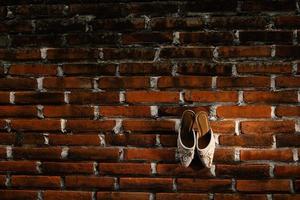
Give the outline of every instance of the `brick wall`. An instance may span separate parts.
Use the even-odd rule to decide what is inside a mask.
[[[295,0],[265,1],[206,0],[202,1],[157,1],[139,0],[135,2],[100,0],[86,0],[84,4],[79,0],[62,1],[50,0],[33,0],[19,1],[9,0],[0,2],[0,61],[0,199],[78,200],[123,199],[155,200],[182,199],[208,199],[212,200],[247,199],[265,200],[300,199],[300,166],[298,162],[300,151],[299,119],[300,55],[300,2]],[[176,156],[176,139],[180,116],[184,109],[203,110],[209,113],[218,144],[215,154],[214,167],[210,169],[203,168],[197,159],[186,169],[181,167]]]

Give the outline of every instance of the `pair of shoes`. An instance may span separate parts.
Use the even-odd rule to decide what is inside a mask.
[[[185,110],[182,115],[180,127],[178,131],[178,136],[177,140],[178,152],[181,163],[184,167],[188,167],[192,161],[194,157],[194,153],[196,148],[199,158],[205,167],[210,168],[212,164],[215,148],[215,140],[212,129],[209,124],[207,113],[203,111],[201,111],[196,114],[190,110]],[[193,128],[195,122],[198,130],[197,133]]]

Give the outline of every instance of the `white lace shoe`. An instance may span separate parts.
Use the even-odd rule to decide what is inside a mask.
[[[202,111],[198,112],[195,118],[197,127],[198,128],[197,137],[197,143],[196,147],[198,155],[201,161],[205,167],[209,168],[212,166],[215,148],[215,140],[212,129],[211,128],[209,124],[208,117],[206,112]]]
[[[187,110],[183,112],[180,127],[178,131],[177,145],[178,149],[178,155],[181,163],[184,167],[188,167],[192,161],[193,157],[194,159],[194,155],[196,144],[196,135],[193,129],[193,126],[195,118],[195,114],[192,110]]]

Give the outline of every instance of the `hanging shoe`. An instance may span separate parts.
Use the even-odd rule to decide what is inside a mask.
[[[212,129],[211,128],[209,124],[207,112],[201,111],[197,113],[195,118],[197,127],[198,128],[197,137],[197,143],[196,147],[198,155],[201,161],[205,167],[209,168],[212,166],[215,148],[215,140]]]
[[[183,112],[181,120],[180,127],[178,131],[178,137],[177,141],[178,153],[181,163],[184,167],[188,167],[192,161],[194,154],[196,143],[196,135],[193,129],[193,126],[195,118],[195,114],[192,110],[187,110]]]

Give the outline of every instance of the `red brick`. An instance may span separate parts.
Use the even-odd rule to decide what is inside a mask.
[[[51,77],[47,78],[44,78],[43,83],[43,88],[52,90],[56,90],[75,89],[91,89],[93,88],[92,83],[92,79],[88,78],[84,78],[80,77],[81,78],[73,77],[68,77],[60,78]]]
[[[208,103],[213,102],[237,102],[238,100],[238,93],[234,91],[193,91],[187,91],[186,93],[185,91],[185,96],[184,96],[186,101],[204,102]]]
[[[219,138],[219,144],[226,146],[232,146],[251,147],[271,147],[273,144],[273,139],[271,135],[252,135],[254,134],[248,135],[243,134],[241,135],[221,135]]]
[[[270,118],[271,116],[271,106],[257,105],[255,106],[221,106],[217,107],[217,116],[221,118]]]
[[[60,104],[64,103],[64,93],[62,92],[16,92],[15,95],[15,101],[13,101],[17,104]]]
[[[63,105],[61,106],[44,106],[43,111],[43,115],[47,118],[76,118],[74,117],[82,118],[86,117],[89,118],[93,118],[94,116],[94,108],[90,106],[68,105]]]
[[[299,77],[295,77],[285,76],[286,77],[281,76],[283,77],[278,77],[275,79],[275,83],[276,87],[287,88],[299,88],[300,86],[300,79]]]
[[[274,175],[277,177],[281,177],[294,178],[299,178],[300,176],[300,166],[294,165],[275,165],[274,171]]]
[[[136,190],[136,188],[139,188],[140,191],[146,190],[163,191],[172,191],[172,184],[173,182],[171,178],[120,178],[120,188],[123,190]]]
[[[35,79],[29,78],[0,78],[0,90],[33,90],[37,89],[37,82]]]
[[[295,187],[294,185],[295,188],[295,191],[299,192],[300,190],[300,180],[295,180],[294,183]]]
[[[244,101],[248,103],[297,103],[298,101],[298,96],[296,91],[280,91],[276,92],[258,91],[247,91],[245,92],[244,93]]]
[[[175,77],[167,76],[163,76],[158,79],[157,87],[161,89],[170,88],[198,88],[211,88],[212,83],[212,79],[211,77],[201,76],[181,76]]]
[[[295,122],[293,121],[244,121],[240,123],[242,133],[251,134],[274,133],[293,133],[295,130]]]
[[[0,121],[0,130],[4,129],[7,123],[5,122],[7,121],[1,120]]]
[[[209,169],[205,168],[197,169],[199,168],[194,168],[192,167],[193,165],[190,167],[186,168],[179,164],[164,164],[160,163],[158,164],[157,165],[157,175],[162,176],[172,176],[179,177],[177,176],[184,177],[203,177],[208,178],[213,176],[210,171]]]
[[[214,155],[214,157],[213,162],[216,163],[229,163],[234,161],[235,160],[234,155],[235,153],[233,148],[216,148]]]
[[[123,45],[140,44],[145,44],[143,45],[150,44],[171,44],[173,39],[173,37],[172,33],[168,32],[139,32],[137,33],[131,33],[123,34],[121,38],[122,43]]]
[[[292,64],[290,63],[286,63],[282,62],[278,63],[274,62],[268,63],[264,63],[258,62],[260,63],[241,63],[237,64],[237,71],[238,73],[247,74],[259,74],[263,75],[270,74],[290,74],[292,71]]]
[[[163,91],[130,91],[125,93],[126,102],[131,103],[178,103],[179,101],[179,92],[167,91],[161,92]]]
[[[38,195],[37,192],[38,191],[28,190],[0,190],[0,195],[2,200],[31,200],[36,199]]]
[[[155,49],[153,48],[104,48],[103,51],[103,59],[106,60],[120,60],[124,59],[141,60],[153,60],[155,55]]]
[[[0,59],[6,61],[36,61],[41,59],[41,54],[39,49],[0,49]],[[0,28],[1,30],[1,26]]]
[[[10,92],[0,92],[0,104],[8,104],[10,101]]]
[[[123,122],[123,126],[124,130],[137,131],[174,131],[175,127],[175,123],[174,121],[166,120],[124,120]]]
[[[280,16],[276,17],[274,21],[275,21],[275,26],[278,28],[295,28],[299,27],[300,23],[300,18],[299,16],[295,16],[291,15],[292,16]]]
[[[3,145],[14,144],[16,139],[15,134],[9,133],[0,133],[0,144]]]
[[[300,198],[300,195],[298,194],[273,194],[273,199],[276,200],[283,200],[281,199],[290,200],[296,200]]]
[[[119,44],[119,40],[120,36],[118,34],[114,33],[70,33],[65,35],[66,43],[70,46],[77,46],[79,45],[86,46],[88,45],[90,47],[102,45],[115,45]]]
[[[15,48],[24,47],[59,47],[63,46],[63,42],[64,42],[62,35],[56,34],[51,34],[45,35],[47,34],[39,35],[27,35],[23,34],[21,35],[13,35],[10,37],[11,43],[11,47],[17,47]]]
[[[102,199],[119,200],[126,200],[130,199],[141,200],[148,200],[150,195],[149,193],[143,192],[97,192],[97,199]]]
[[[97,19],[92,21],[91,23],[93,27],[93,30],[117,30],[122,31],[137,30],[141,30],[145,28],[145,19],[143,18],[119,18],[117,19]]]
[[[109,131],[113,129],[115,125],[115,121],[113,120],[74,120],[68,120],[66,126],[66,130],[71,131],[77,132],[84,131]]]
[[[34,29],[31,20],[23,20],[19,19],[17,20],[13,20],[3,21],[0,26],[0,32],[19,33],[31,33],[33,30]]]
[[[121,75],[143,75],[141,76],[148,75],[170,75],[172,70],[172,66],[170,62],[164,62],[144,63],[136,63],[133,62],[129,63],[121,63],[119,69]]]
[[[237,29],[264,29],[269,23],[269,19],[268,21],[267,17],[255,15],[256,16],[225,16],[227,17],[221,16],[214,16],[208,19],[207,26],[208,28],[215,29],[226,29],[230,30]]]
[[[265,164],[236,164],[232,165],[222,164],[217,164],[216,167],[216,176],[219,177],[228,177],[247,178],[268,178],[269,176],[269,165]]]
[[[300,46],[284,45],[280,45],[282,46],[276,46],[275,52],[276,50],[275,56],[281,58],[292,58],[297,59],[295,58],[300,58]]]
[[[258,150],[241,150],[240,153],[240,157],[242,161],[251,160],[263,160],[282,161],[293,161],[293,151],[292,153],[291,149],[274,149],[276,150],[270,149],[260,149]]]
[[[0,175],[0,185],[1,187],[5,186],[6,180],[6,176],[4,175]]]
[[[0,161],[0,171],[5,173],[7,172],[20,173],[25,174],[30,173],[28,174],[37,173],[37,163],[33,161]]]
[[[71,92],[73,93],[69,94],[69,102],[72,104],[108,104],[119,103],[119,92]]]
[[[34,106],[0,106],[0,117],[17,117],[21,118],[32,117],[36,117],[37,115],[37,108]]]
[[[58,146],[64,145],[73,146],[98,146],[100,143],[101,142],[99,136],[97,135],[91,135],[87,134],[81,135],[69,135],[53,134],[49,134],[48,138],[49,140],[49,145]]]
[[[159,136],[160,140],[160,144],[164,147],[177,147],[177,135],[161,135]]]
[[[46,191],[48,190],[44,191],[43,192],[43,199],[46,200],[63,200],[70,199],[91,200],[92,198],[92,192],[76,191],[56,191],[52,190]]]
[[[18,16],[33,18],[37,17],[38,18],[54,16],[61,17],[63,16],[63,12],[64,8],[63,5],[23,5],[21,6],[16,6],[15,13]]]
[[[202,192],[215,191],[213,192],[222,191],[232,191],[231,184],[231,180],[229,179],[196,179],[182,178],[178,178],[177,181],[177,187],[178,191],[185,191]]]
[[[148,147],[152,147],[156,145],[156,135],[154,134],[135,134],[127,133],[125,134],[109,134],[105,135],[105,139],[106,145],[119,146],[129,146]]]
[[[249,12],[254,12],[269,11],[273,11],[277,12],[284,11],[292,11],[296,9],[296,4],[295,6],[294,2],[286,1],[266,2],[256,1],[243,1],[241,5],[241,9],[243,13],[244,11]]]
[[[188,109],[191,110],[193,110],[195,112],[202,111],[209,112],[209,106],[200,106],[194,107],[180,106],[182,107],[174,106],[160,106],[158,109],[158,115],[161,116],[181,116],[184,111]]]
[[[109,117],[119,117],[121,116],[126,117],[151,117],[151,111],[149,106],[100,106],[99,110],[99,114],[102,116]]]
[[[39,133],[34,133],[35,132],[31,133],[21,133],[19,137],[17,133],[16,136],[16,145],[28,145],[26,144],[32,145],[43,146],[45,143],[45,139],[43,134]]]
[[[61,129],[61,124],[60,120],[46,120],[28,119],[29,120],[23,119],[16,119],[11,121],[11,126],[13,130],[22,131],[60,131]]]
[[[94,166],[93,162],[42,162],[41,167],[43,174],[64,174],[62,175],[69,174],[94,174]],[[34,169],[36,170],[36,168],[34,165]]]
[[[116,72],[116,65],[114,64],[64,64],[62,67],[64,74],[69,75],[114,75]]]
[[[19,175],[17,176],[12,176],[11,181],[12,188],[13,187],[21,187],[40,188],[60,188],[60,177],[56,176],[29,176]]]
[[[218,193],[220,194],[215,194],[214,197],[215,200],[254,200],[252,199],[259,200],[267,200],[267,195],[263,194],[222,194]]]
[[[128,148],[124,150],[124,156],[125,160],[136,160],[153,161],[175,162],[175,149],[167,148],[162,149],[144,148]]]
[[[271,57],[271,50],[270,46],[226,46],[224,47],[219,47],[218,51],[221,58],[230,58],[249,57]]]
[[[111,160],[115,161],[119,159],[120,150],[118,148],[114,148],[94,147],[70,147],[68,152],[68,156],[70,159],[77,160]]]
[[[131,176],[134,175],[150,175],[151,173],[151,168],[150,164],[144,163],[100,163],[99,166],[99,171],[101,175],[127,175]]]
[[[66,176],[65,179],[65,186],[68,188],[88,188],[107,189],[113,189],[114,187],[114,183],[115,181],[113,177],[106,177],[88,176]]]
[[[261,43],[268,44],[283,44],[290,43],[290,45],[293,41],[293,32],[291,31],[267,31],[263,30],[265,31],[240,31],[239,33],[239,37],[241,44]]]
[[[203,194],[187,193],[156,193],[156,200],[175,200],[173,199],[180,200],[188,199],[191,200],[205,200],[209,199],[208,196],[208,194]]]
[[[191,59],[211,59],[213,56],[213,50],[212,48],[204,47],[186,47],[176,48],[170,47],[166,47],[162,49],[160,53],[160,57],[163,59],[184,59],[182,58]]]
[[[231,64],[221,63],[214,64],[210,63],[202,62],[179,62],[177,68],[177,73],[187,75],[193,75],[210,76],[219,75],[224,76],[228,76],[232,75],[232,68]]]
[[[12,75],[18,75],[22,76],[25,75],[38,76],[43,75],[48,76],[52,76],[56,75],[57,71],[57,66],[52,64],[14,64],[10,66],[9,71],[8,73]]]
[[[204,19],[200,18],[191,17],[187,18],[179,17],[153,17],[155,18],[151,19],[150,24],[152,30],[157,30],[161,31],[162,30],[174,30],[183,29],[194,30],[198,30],[204,27]]]
[[[280,135],[276,135],[276,146],[279,147],[289,147],[293,146],[298,147],[300,146],[300,135],[296,134],[284,134]]]
[[[101,89],[118,89],[116,90],[125,89],[146,89],[150,87],[150,81],[149,77],[135,76],[131,76],[129,77],[101,77],[98,82],[100,90]]]
[[[286,192],[290,192],[290,181],[288,180],[275,180],[269,179],[271,180],[237,180],[237,182],[236,186],[238,191],[245,192]]]
[[[250,77],[217,77],[217,88],[227,89],[228,88],[248,88],[253,87],[257,89],[264,88],[270,88],[270,79],[269,77],[261,76],[252,77],[254,76]]]
[[[206,44],[210,45],[223,44],[232,44],[234,39],[234,37],[233,33],[229,32],[217,31],[219,32],[180,32],[179,35],[180,40],[180,44]]]
[[[197,2],[185,2],[182,7],[181,9],[186,12],[188,13],[203,12],[217,12],[221,11],[226,12],[230,12],[235,11],[237,4],[237,3],[238,2],[230,0],[232,1],[215,1],[201,2],[203,3]]]
[[[277,106],[275,112],[276,116],[282,117],[284,116],[291,117],[295,117],[300,116],[300,106]]]
[[[48,160],[60,160],[61,158],[62,148],[60,147],[14,147],[12,150],[13,158],[16,159],[29,159]]]
[[[211,121],[211,127],[213,131],[213,132],[218,133],[231,134],[235,132],[235,125],[234,121],[231,121],[227,120],[225,121]]]
[[[0,149],[0,158],[2,159],[6,159],[7,157],[7,153],[6,148],[2,147]]]
[[[47,59],[50,61],[81,61],[92,60],[96,61],[99,57],[99,53],[98,49],[88,48],[51,48],[47,50]]]

